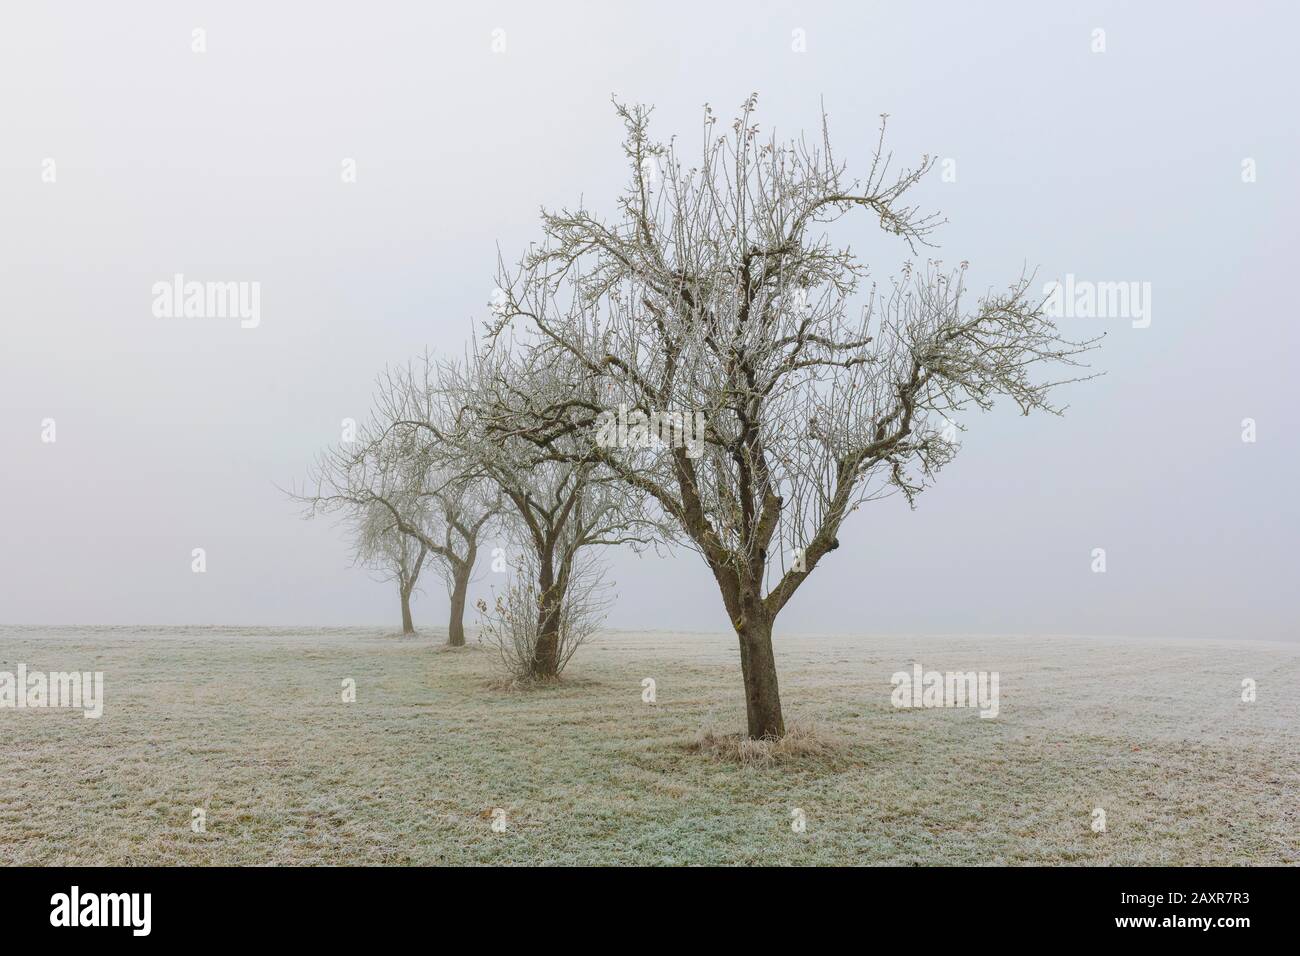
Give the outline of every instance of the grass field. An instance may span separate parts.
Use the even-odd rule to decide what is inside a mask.
[[[1300,645],[1062,638],[777,638],[786,720],[806,729],[814,752],[744,764],[697,745],[707,731],[734,732],[744,727],[735,641],[720,634],[610,633],[579,651],[563,683],[529,691],[491,690],[492,654],[481,648],[445,649],[436,630],[414,640],[366,629],[116,628],[0,628],[0,670],[103,670],[107,703],[98,721],[68,710],[0,709],[0,864],[1243,864],[1300,862]],[[890,704],[890,675],[916,661],[930,669],[999,671],[1000,714],[987,720],[971,709],[896,710]],[[641,702],[643,677],[657,681],[657,705]],[[1258,681],[1257,702],[1240,701],[1244,677]],[[356,703],[343,703],[341,681],[356,680]],[[206,810],[206,833],[190,829],[193,809]],[[1106,810],[1106,833],[1090,829],[1095,807]],[[491,811],[505,809],[506,832],[492,831]],[[806,813],[806,832],[792,832],[791,810]]]

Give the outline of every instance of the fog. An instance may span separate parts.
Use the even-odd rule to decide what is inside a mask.
[[[397,590],[352,565],[344,533],[324,519],[306,523],[283,493],[349,418],[365,418],[375,373],[426,348],[458,354],[487,309],[498,250],[509,260],[539,237],[538,208],[585,201],[609,213],[626,174],[611,97],[654,104],[656,134],[696,144],[704,103],[726,118],[755,90],[761,127],[791,136],[817,127],[824,104],[837,157],[865,172],[883,112],[897,163],[941,158],[914,198],[947,218],[931,254],[951,264],[968,259],[971,287],[1002,287],[1028,267],[1040,281],[1134,282],[1150,290],[1145,318],[1061,318],[1066,335],[1108,334],[1091,362],[1105,377],[1068,387],[1066,416],[967,415],[963,451],[910,511],[901,497],[863,507],[778,621],[778,632],[1053,634],[1295,639],[1297,404],[1291,366],[1299,346],[1290,287],[1299,206],[1292,44],[1300,18],[1290,5],[1110,4],[742,4],[659,3],[636,11],[616,4],[296,5],[292,10],[263,4],[7,5],[0,15],[0,432],[6,454],[0,472],[0,623],[397,624]],[[614,627],[719,630],[728,626],[715,584],[696,554],[610,556],[619,597],[608,622]],[[157,317],[152,288],[180,274],[199,280],[260,283],[260,321]],[[909,256],[861,213],[841,231],[884,280]],[[445,624],[446,598],[430,574],[416,624]],[[191,551],[205,549],[207,573],[191,573]]]

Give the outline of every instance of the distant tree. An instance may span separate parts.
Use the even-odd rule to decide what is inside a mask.
[[[578,378],[566,377],[573,363],[535,361],[540,353],[511,354],[503,345],[471,355],[465,362],[424,363],[387,394],[404,397],[401,405],[385,410],[395,433],[404,433],[407,443],[424,434],[426,441],[491,483],[501,497],[505,535],[516,553],[511,563],[515,571],[533,579],[527,585],[529,614],[521,617],[517,583],[506,603],[514,607],[511,626],[516,637],[524,621],[530,650],[524,671],[531,680],[551,679],[559,674],[576,644],[565,622],[591,621],[590,609],[574,606],[578,598],[596,600],[601,588],[592,585],[592,564],[583,560],[585,549],[607,545],[647,546],[654,538],[639,509],[639,496],[611,483],[608,475],[573,449],[562,459],[541,450],[533,441],[512,435],[508,422],[504,428],[495,413],[518,394],[561,396],[580,386]],[[575,591],[575,579],[584,582]]]
[[[909,260],[884,290],[860,288],[868,272],[846,245],[832,241],[827,227],[860,210],[915,251],[938,223],[905,202],[905,195],[932,165],[930,158],[891,177],[883,126],[866,178],[851,181],[832,153],[824,115],[819,139],[786,143],[760,138],[751,97],[725,135],[706,107],[702,156],[688,167],[672,145],[650,140],[648,108],[616,106],[627,132],[623,148],[632,175],[611,222],[582,207],[542,213],[544,239],[513,270],[501,269],[492,333],[528,337],[542,362],[582,369],[582,381],[566,393],[513,391],[504,397],[498,423],[563,462],[598,463],[631,490],[650,496],[710,569],[738,639],[750,738],[781,737],[785,730],[771,636],[776,618],[819,563],[840,546],[840,525],[862,502],[896,491],[912,501],[955,454],[959,414],[1006,397],[1023,411],[1059,412],[1048,396],[1061,381],[1034,377],[1041,367],[1072,364],[1097,341],[1065,341],[1031,295],[1028,276],[970,303],[966,290],[966,264],[946,272],[936,260],[916,269]],[[702,450],[671,441],[602,441],[614,407],[645,420],[665,412],[702,413],[705,424]]]
[[[353,442],[335,446],[320,456],[304,489],[294,496],[308,504],[308,515],[338,512],[367,531],[360,540],[370,542],[366,554],[378,553],[390,564],[399,558],[413,560],[412,547],[434,566],[446,583],[449,598],[448,645],[465,645],[464,615],[468,590],[482,538],[502,507],[498,494],[474,464],[440,443],[419,439],[405,423],[407,417],[436,406],[436,397],[411,391],[414,384],[409,368],[388,369],[380,376],[374,413]],[[414,589],[419,571],[399,577]],[[403,602],[404,625],[409,617],[409,590]]]
[[[377,503],[369,507],[357,507],[355,514],[355,545],[358,561],[384,575],[385,579],[397,581],[401,608],[403,634],[415,634],[415,629],[410,604],[412,594],[416,591],[421,571],[429,555],[428,547],[416,537],[402,532],[387,510]]]

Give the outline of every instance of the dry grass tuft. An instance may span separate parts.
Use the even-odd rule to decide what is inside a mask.
[[[436,643],[432,646],[435,653],[469,654],[476,653],[482,653],[488,650],[483,645],[471,642],[458,646],[447,643],[445,639],[435,638]]]
[[[505,674],[498,674],[483,682],[484,689],[497,692],[520,693],[583,689],[603,686],[601,681],[561,674],[544,677],[513,676]]]
[[[706,725],[696,736],[688,749],[717,761],[752,766],[768,766],[778,763],[796,761],[834,762],[846,758],[851,748],[850,741],[830,730],[826,725],[813,721],[791,721],[784,737],[752,739],[741,733],[725,733],[713,725]]]
[[[484,687],[490,691],[512,693],[533,691],[553,686],[558,682],[558,678],[542,679],[518,677],[502,675],[491,678],[484,683]]]

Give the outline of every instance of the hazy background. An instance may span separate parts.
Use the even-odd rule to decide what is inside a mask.
[[[395,589],[352,567],[342,533],[325,521],[305,522],[276,488],[299,478],[345,417],[364,418],[376,370],[426,348],[458,351],[489,300],[497,246],[511,259],[538,234],[537,207],[587,200],[607,212],[626,175],[610,95],[654,104],[657,134],[696,144],[704,102],[726,118],[752,90],[760,92],[759,124],[791,135],[814,126],[824,98],[838,157],[864,170],[882,111],[891,114],[889,142],[901,162],[927,153],[956,160],[957,182],[942,183],[937,168],[914,196],[951,220],[937,236],[946,263],[969,259],[972,286],[1005,285],[1026,263],[1047,277],[1152,283],[1152,326],[1134,330],[1126,320],[1064,320],[1067,334],[1111,333],[1095,361],[1108,377],[1071,389],[1065,420],[998,412],[971,420],[963,452],[912,512],[898,499],[863,508],[778,622],[782,631],[1139,634],[1265,638],[1296,637],[1297,425],[1294,267],[1297,213],[1296,14],[1288,4],[763,4],[725,4],[397,4],[5,4],[0,22],[0,623],[398,624]],[[618,627],[726,629],[717,588],[694,553],[666,560],[612,555],[621,597],[608,623]],[[247,331],[236,319],[162,320],[151,315],[151,285],[181,271],[190,279],[260,281],[262,325]],[[881,278],[896,270],[907,250],[880,242],[870,215],[852,217],[851,234]],[[446,599],[432,575],[416,623],[445,624]],[[192,548],[207,549],[207,574],[190,573]],[[1092,548],[1106,548],[1108,573],[1090,572]],[[1257,419],[1258,443],[1241,442],[1242,418]],[[344,157],[357,159],[357,183],[339,181]],[[206,29],[207,53],[190,52],[193,28]],[[57,443],[40,442],[45,417],[57,419]],[[1243,158],[1257,160],[1258,182],[1241,182]],[[41,182],[43,159],[57,161],[57,184]],[[1106,53],[1090,52],[1093,28],[1106,30]],[[792,52],[792,30],[806,31],[807,52]],[[506,52],[491,52],[494,29],[505,31]]]

